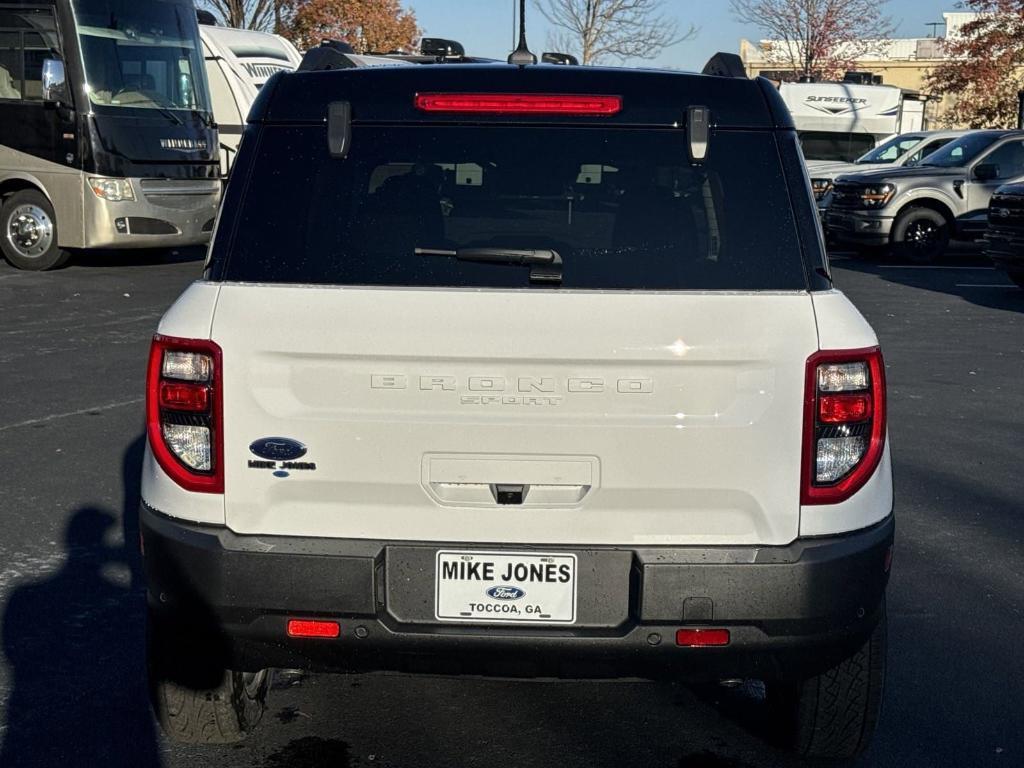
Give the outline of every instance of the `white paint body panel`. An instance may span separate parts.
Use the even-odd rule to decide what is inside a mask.
[[[214,339],[224,351],[225,496],[186,492],[166,477],[147,452],[142,491],[147,504],[174,517],[225,525],[238,533],[422,541],[548,545],[769,545],[863,528],[884,518],[892,508],[892,481],[888,448],[879,469],[863,489],[843,504],[801,507],[798,499],[805,361],[816,350],[868,347],[878,343],[872,330],[842,293],[668,293],[389,289],[198,283],[189,288],[161,321],[161,334]],[[251,441],[278,435],[302,441],[316,470],[292,470],[284,479],[249,465]],[[499,506],[493,499],[491,484],[524,483],[531,486],[522,506]]]
[[[887,444],[879,465],[871,479],[856,494],[839,504],[804,506],[801,510],[800,536],[824,536],[861,529],[884,519],[893,509],[893,486],[890,451],[887,438]],[[872,328],[844,294],[838,291],[812,293],[821,350],[836,350],[864,348],[878,346],[878,340]]]
[[[798,534],[800,425],[804,363],[818,345],[809,295],[405,290],[239,285],[222,287],[211,336],[224,349],[226,523],[239,533],[472,542],[610,544],[782,544]],[[532,475],[556,501],[545,507],[481,505],[481,485],[522,482],[521,468],[531,457],[540,462],[562,456],[548,477]],[[284,478],[248,467],[250,442],[268,436],[286,436],[304,442],[317,471],[297,471]],[[470,461],[500,456],[515,460],[480,462],[466,480],[467,504],[439,499],[430,482],[451,483],[450,465],[436,478],[424,477],[425,456],[452,453]],[[557,465],[594,456],[599,483],[573,505],[570,497],[585,483]]]
[[[171,516],[198,522],[224,525],[224,495],[191,492],[185,490],[172,481],[157,464],[147,443],[143,464],[141,487],[141,498],[152,508]],[[220,288],[217,284],[198,281],[189,286],[165,314],[158,327],[158,334],[182,338],[208,339]]]

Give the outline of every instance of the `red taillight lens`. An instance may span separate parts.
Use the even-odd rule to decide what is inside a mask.
[[[818,418],[820,422],[832,424],[837,423],[858,422],[871,418],[872,412],[872,397],[868,394],[859,394],[855,395],[820,395],[818,402]]]
[[[176,338],[156,335],[152,343],[147,374],[147,435],[153,456],[167,475],[186,490],[210,493],[223,493],[223,474],[221,351],[212,341]]]
[[[807,360],[805,392],[803,456],[801,478],[801,503],[806,505],[838,503],[850,497],[864,485],[878,466],[884,449],[886,429],[885,375],[881,351],[877,347],[866,349],[818,352]]]
[[[161,380],[159,391],[159,401],[161,409],[167,409],[192,412],[205,412],[209,409],[210,401],[210,391],[208,386],[188,383],[175,383]]]
[[[415,105],[417,109],[428,112],[474,114],[552,114],[576,116],[609,116],[617,114],[622,109],[622,97],[615,95],[480,93],[420,93],[415,95]]]
[[[290,637],[309,638],[336,638],[340,636],[340,627],[339,622],[319,620],[309,620],[289,619],[287,626],[287,633]]]
[[[676,635],[676,645],[683,647],[711,647],[728,645],[730,641],[730,634],[728,629],[716,628],[693,628],[691,629],[678,629]]]

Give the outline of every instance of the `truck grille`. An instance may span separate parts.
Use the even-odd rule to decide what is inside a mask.
[[[215,180],[189,180],[143,179],[141,183],[142,192],[147,202],[155,206],[176,210],[199,210],[214,204],[220,189],[220,182]]]
[[[863,188],[859,184],[839,182],[833,186],[833,195],[831,205],[836,207],[855,208],[862,207],[860,194]]]

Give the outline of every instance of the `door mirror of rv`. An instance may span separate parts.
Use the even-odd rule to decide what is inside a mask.
[[[43,101],[57,103],[67,101],[66,81],[64,63],[58,59],[46,58],[43,62],[41,86]]]
[[[1000,179],[1000,170],[998,165],[989,163],[978,164],[974,169],[973,175],[976,180],[984,182]]]

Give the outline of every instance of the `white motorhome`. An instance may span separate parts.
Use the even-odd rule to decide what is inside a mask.
[[[917,94],[891,85],[863,84],[848,82],[787,82],[780,85],[779,90],[793,117],[807,160],[837,160],[851,162],[894,134],[925,129],[925,103]]]
[[[301,61],[301,55],[292,43],[280,36],[262,32],[217,26],[207,23],[201,18],[200,31],[214,115],[219,128],[221,148],[221,171],[226,174],[238,146],[249,109],[259,90],[269,77],[279,71],[290,71],[296,69]]]

